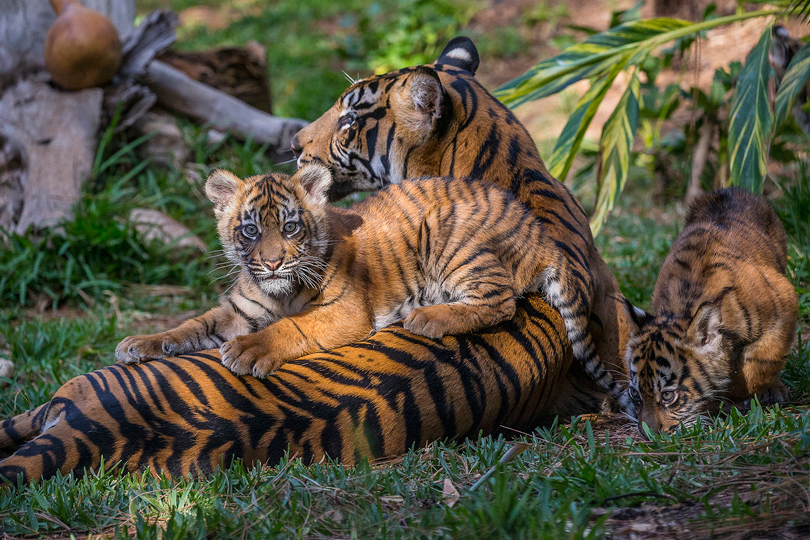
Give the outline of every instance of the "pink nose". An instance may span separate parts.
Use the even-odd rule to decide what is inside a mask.
[[[281,266],[283,261],[281,258],[271,260],[265,259],[262,261],[265,267],[270,270],[274,271],[278,270]]]

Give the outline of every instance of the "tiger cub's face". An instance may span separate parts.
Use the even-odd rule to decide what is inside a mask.
[[[326,237],[326,192],[331,181],[329,174],[323,167],[314,166],[302,170],[292,177],[278,173],[241,179],[226,170],[216,170],[209,177],[205,187],[206,195],[214,204],[219,236],[225,254],[229,261],[241,267],[241,271],[248,281],[259,286],[264,293],[275,296],[295,294],[303,287],[317,288],[322,278],[321,274],[326,265],[324,258],[329,243]]]
[[[638,330],[629,341],[626,356],[629,382],[628,389],[629,414],[637,419],[640,433],[644,434],[642,422],[655,432],[673,433],[682,423],[685,427],[693,426],[701,412],[705,416],[716,403],[717,394],[728,382],[727,359],[724,350],[724,336],[719,325],[719,315],[713,307],[708,306],[691,321],[664,316],[654,317],[646,315]]]
[[[418,66],[359,81],[342,94],[333,107],[318,119],[303,129],[293,138],[291,145],[300,166],[314,162],[324,164],[334,177],[328,195],[330,200],[337,200],[353,192],[378,190],[389,184],[401,182],[404,178],[423,175],[418,170],[407,170],[407,162],[424,164],[429,158],[419,152],[436,153],[435,130],[446,100],[443,88],[436,71],[427,66]]]

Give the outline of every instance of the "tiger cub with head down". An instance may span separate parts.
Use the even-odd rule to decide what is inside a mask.
[[[511,193],[483,181],[447,178],[425,178],[390,186],[346,210],[326,203],[332,180],[329,170],[319,165],[306,165],[293,176],[270,174],[242,180],[227,171],[215,171],[206,182],[206,193],[215,205],[218,230],[227,258],[241,267],[234,290],[218,307],[165,333],[125,338],[115,351],[119,361],[132,362],[220,346],[223,364],[236,373],[265,377],[287,361],[364,339],[373,332],[404,318],[404,327],[414,333],[433,338],[479,330],[513,317],[517,296],[539,290],[544,271],[556,253],[546,234],[544,224]]]
[[[661,269],[652,297],[652,315],[637,311],[634,317],[639,330],[629,341],[626,359],[629,381],[630,414],[637,418],[640,431],[643,423],[656,432],[671,432],[680,425],[692,426],[700,413],[716,412],[722,402],[740,402],[757,395],[763,404],[787,401],[787,390],[778,377],[795,335],[798,313],[797,294],[786,276],[786,233],[774,210],[761,198],[735,187],[704,195],[691,206],[684,229],[675,242]]]

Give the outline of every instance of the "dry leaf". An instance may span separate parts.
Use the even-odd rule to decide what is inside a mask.
[[[324,519],[329,519],[334,522],[338,524],[342,523],[343,517],[342,512],[338,509],[333,509],[328,511],[323,515]]]
[[[444,479],[443,494],[443,501],[447,506],[452,508],[460,498],[460,495],[457,489],[449,478]]]

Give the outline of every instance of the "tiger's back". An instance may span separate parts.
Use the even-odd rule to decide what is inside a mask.
[[[778,377],[794,337],[798,312],[796,292],[785,275],[786,255],[786,234],[772,208],[760,198],[735,187],[704,196],[696,201],[689,211],[684,229],[674,244],[661,269],[653,295],[651,314],[639,320],[639,333],[630,340],[627,360],[630,377],[630,392],[636,405],[637,418],[656,430],[672,430],[680,423],[691,424],[698,413],[714,411],[723,401],[740,402],[756,395],[764,402],[785,401],[788,393]]]

